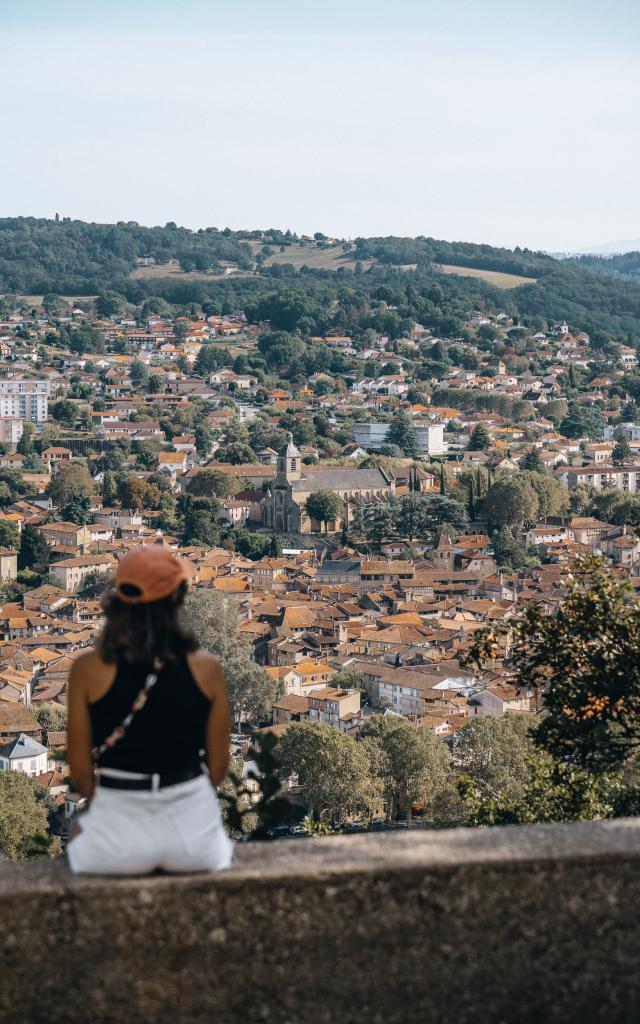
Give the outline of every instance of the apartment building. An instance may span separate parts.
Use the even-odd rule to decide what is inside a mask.
[[[48,401],[50,393],[50,386],[49,381],[35,380],[5,379],[0,381],[0,418],[9,417],[18,417],[23,420],[39,423],[45,422],[48,415]]]
[[[447,449],[443,437],[444,425],[440,423],[414,423],[413,425],[420,454],[427,455],[443,454]],[[379,422],[368,422],[370,423],[354,424],[354,440],[368,451],[378,451],[385,443],[390,424]]]
[[[610,488],[617,488],[633,494],[639,489],[638,482],[640,475],[640,465],[630,466],[597,465],[593,464],[585,467],[564,467],[558,475],[562,483],[571,490],[582,485],[591,485],[597,489]]]

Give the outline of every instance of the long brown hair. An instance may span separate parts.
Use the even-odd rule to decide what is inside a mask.
[[[199,646],[197,641],[182,619],[181,610],[187,590],[187,583],[182,583],[173,594],[158,601],[137,605],[124,602],[113,591],[103,598],[103,609],[105,613],[105,623],[97,644],[97,651],[103,660],[111,663],[125,660],[130,663],[151,664],[156,658],[165,661],[176,661]]]

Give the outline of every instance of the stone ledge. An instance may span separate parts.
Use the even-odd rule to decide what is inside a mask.
[[[640,1005],[640,921],[635,908],[640,897],[640,818],[613,822],[369,835],[240,845],[235,866],[222,874],[141,878],[71,876],[62,860],[31,865],[0,864],[3,934],[0,950],[0,1020],[5,1024],[235,1024],[242,1022],[416,1024],[617,1021],[634,1020]]]

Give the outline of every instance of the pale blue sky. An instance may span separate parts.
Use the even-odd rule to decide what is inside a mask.
[[[631,0],[384,0],[69,0],[0,0],[0,215],[66,215],[101,221],[132,219],[151,224],[172,220],[190,226],[277,227],[351,237],[361,234],[408,234],[561,250],[640,235],[640,207],[637,184],[640,161],[640,4]]]

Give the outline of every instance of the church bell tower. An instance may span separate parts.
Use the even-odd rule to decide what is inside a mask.
[[[301,454],[294,444],[291,432],[288,432],[288,444],[281,449],[278,456],[277,477],[278,483],[301,479]]]

